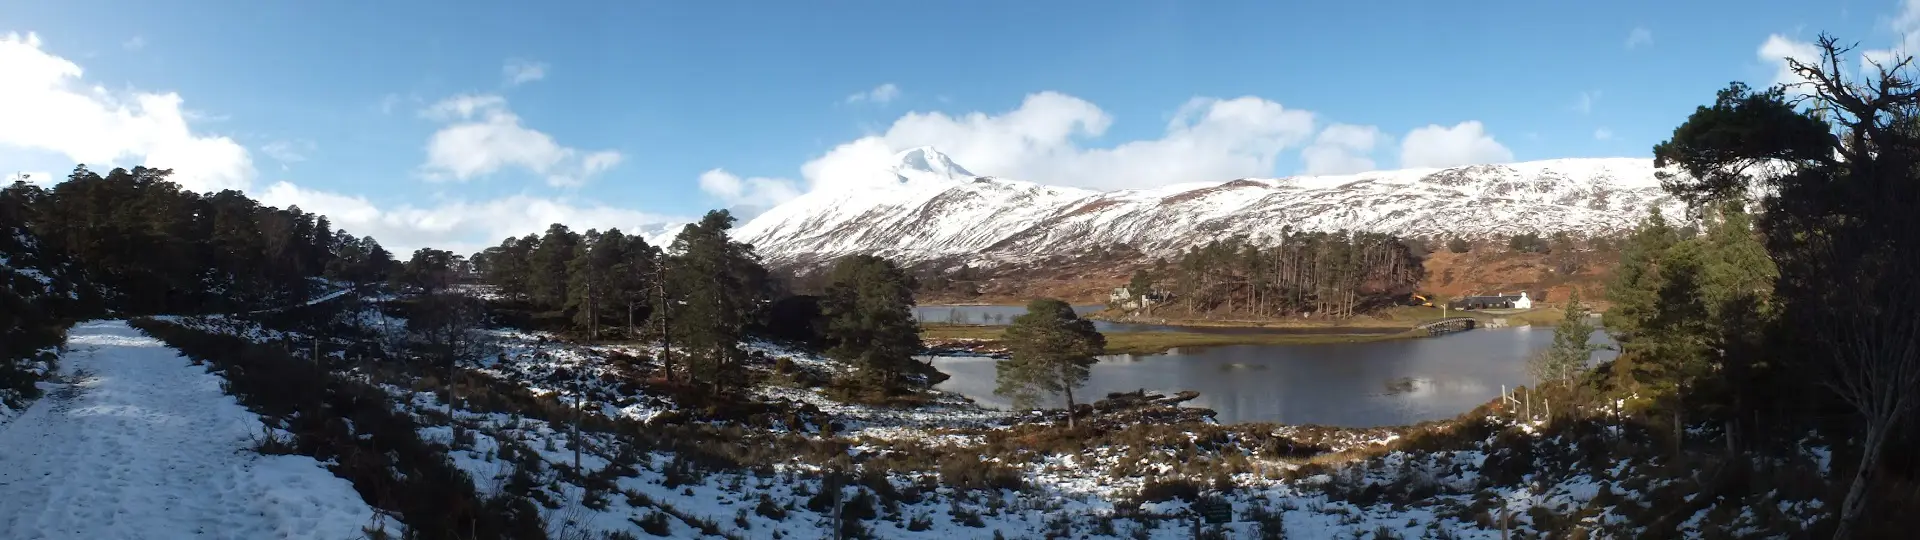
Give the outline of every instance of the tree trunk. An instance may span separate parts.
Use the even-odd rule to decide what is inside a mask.
[[[446,391],[447,389],[447,412],[450,424],[454,423],[456,418],[456,402],[458,398],[456,390],[457,367],[450,365],[447,372]]]
[[[586,306],[589,330],[589,337],[588,342],[591,343],[598,339],[598,324],[596,295],[593,289],[592,271],[590,268],[586,273]]]
[[[1674,431],[1673,436],[1674,452],[1676,456],[1681,452],[1684,445],[1684,436],[1685,432],[1684,415],[1677,404],[1673,414]]]
[[[1839,523],[1832,538],[1839,540],[1847,540],[1854,534],[1853,530],[1865,508],[1867,497],[1866,493],[1878,464],[1881,448],[1891,424],[1870,421],[1862,455],[1855,474],[1839,512]]]
[[[572,417],[571,434],[572,439],[570,444],[574,454],[574,473],[585,475],[581,467],[581,448],[580,425],[584,412],[584,394],[581,379],[584,375],[584,370],[577,370],[575,374],[574,389],[575,406]]]
[[[1070,384],[1065,386],[1064,392],[1067,404],[1067,422],[1070,430],[1075,428],[1075,403],[1072,386]]]
[[[660,306],[658,315],[660,322],[662,343],[661,354],[662,367],[664,371],[665,380],[671,384],[674,380],[674,366],[671,349],[671,330],[670,321],[671,313],[669,301],[664,292],[665,264],[658,267],[662,270],[654,283]]]

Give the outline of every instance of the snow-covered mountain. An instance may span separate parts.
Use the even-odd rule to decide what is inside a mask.
[[[900,152],[889,169],[896,181],[837,189],[819,189],[775,207],[738,228],[737,237],[754,245],[769,262],[783,264],[818,262],[853,253],[876,253],[909,263],[954,256],[990,263],[1072,252],[1103,245],[1126,244],[1147,253],[1162,253],[1242,234],[1259,241],[1276,238],[1285,230],[1367,230],[1408,236],[1490,238],[1528,232],[1548,234],[1564,230],[1582,236],[1630,230],[1655,204],[1673,216],[1680,204],[1662,192],[1650,158],[1580,158],[1436,169],[1413,169],[1330,176],[1310,176],[1182,184],[1153,189],[1101,192],[974,175],[931,147]]]

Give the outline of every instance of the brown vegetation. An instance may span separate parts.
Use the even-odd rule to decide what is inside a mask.
[[[1605,243],[1584,246],[1571,253],[1536,253],[1511,251],[1505,246],[1482,242],[1474,244],[1467,253],[1456,253],[1446,250],[1435,251],[1425,259],[1426,276],[1420,290],[1448,298],[1480,293],[1527,291],[1550,304],[1565,300],[1576,288],[1588,304],[1605,298],[1605,286],[1619,260],[1618,250]],[[1559,271],[1568,268],[1575,270],[1570,273]]]
[[[1543,297],[1550,304],[1565,298],[1576,288],[1589,304],[1605,298],[1604,287],[1620,257],[1612,242],[1585,242],[1571,254],[1514,252],[1498,241],[1473,242],[1468,253],[1454,253],[1442,248],[1427,255],[1423,261],[1425,279],[1419,283],[1419,290],[1451,298],[1476,293],[1526,290]],[[1112,290],[1126,285],[1134,269],[1151,267],[1152,259],[1144,257],[1124,258],[1116,251],[1104,256],[1057,257],[1043,264],[1011,265],[983,270],[969,282],[973,289],[921,290],[918,297],[922,304],[994,304],[1017,305],[1036,297],[1059,297],[1077,305],[1106,303]],[[1567,268],[1576,268],[1570,273],[1558,271]]]

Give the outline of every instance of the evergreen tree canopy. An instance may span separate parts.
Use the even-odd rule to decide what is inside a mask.
[[[1712,410],[1728,407],[1741,393],[1750,393],[1765,334],[1772,322],[1771,284],[1776,273],[1752,225],[1751,216],[1738,204],[1728,204],[1704,215],[1709,221],[1704,235],[1682,239],[1656,211],[1629,239],[1622,252],[1622,263],[1607,291],[1614,305],[1604,319],[1623,349],[1622,371],[1640,385],[1635,394],[1675,411],[1684,406]]]
[[[617,229],[574,234],[562,224],[551,224],[544,236],[511,237],[472,256],[472,270],[485,283],[495,288],[504,298],[524,302],[535,311],[565,315],[565,320],[594,336],[602,335],[602,329],[623,324],[629,337],[638,336],[641,322],[649,318],[658,283],[660,251],[639,236],[630,236]]]
[[[503,296],[519,300],[525,300],[529,298],[531,291],[530,281],[532,249],[540,243],[537,237],[530,235],[523,238],[508,237],[498,246],[488,248],[473,257],[476,268],[484,281],[496,287]]]
[[[901,375],[911,367],[913,356],[923,350],[918,324],[913,315],[915,281],[889,260],[869,255],[855,255],[840,260],[831,273],[831,282],[826,291],[822,308],[827,319],[826,338],[835,345],[827,351],[829,356],[859,367],[862,379],[884,391],[897,389]]]
[[[699,223],[686,225],[675,239],[667,262],[664,304],[656,309],[656,317],[668,317],[671,321],[670,338],[686,351],[689,371],[694,380],[716,390],[722,390],[738,383],[737,371],[746,358],[739,344],[748,326],[758,319],[770,293],[768,275],[749,245],[732,241],[728,234],[735,219],[725,210],[715,210],[707,213]]]
[[[619,301],[628,282],[621,274],[621,267],[629,262],[629,243],[627,237],[616,228],[604,233],[589,230],[582,242],[575,245],[574,256],[568,265],[568,288],[566,308],[574,313],[574,323],[589,329],[589,335],[598,338],[599,322],[624,311],[625,304]]]
[[[1691,280],[1705,294],[1732,296],[1685,309],[1710,321],[1717,316],[1745,320],[1766,318],[1766,299],[1751,283],[1777,272],[1771,297],[1777,299],[1779,319],[1794,349],[1780,357],[1792,359],[1804,376],[1787,379],[1817,381],[1858,414],[1865,426],[1856,476],[1841,508],[1837,537],[1847,537],[1865,512],[1869,481],[1889,438],[1920,409],[1920,322],[1912,315],[1920,300],[1920,165],[1920,88],[1912,78],[1912,57],[1881,58],[1864,71],[1834,37],[1821,36],[1816,59],[1786,59],[1787,67],[1802,83],[1791,95],[1783,86],[1757,92],[1738,82],[1719,92],[1711,105],[1699,107],[1666,141],[1654,147],[1656,166],[1678,166],[1686,175],[1663,175],[1663,186],[1699,211],[1711,212],[1725,203],[1758,199],[1763,210],[1757,223],[1775,269],[1731,268],[1718,272],[1705,268],[1661,272],[1670,289],[1676,281]],[[1730,256],[1752,259],[1751,247],[1732,247]],[[1734,238],[1709,232],[1709,244],[1723,243]]]
[[[1593,352],[1599,349],[1590,342],[1591,334],[1596,330],[1590,319],[1591,311],[1582,303],[1577,288],[1570,295],[1564,310],[1563,317],[1555,329],[1553,341],[1532,367],[1537,381],[1558,383],[1572,380],[1581,372],[1585,370]]]
[[[1260,247],[1238,237],[1193,248],[1168,267],[1151,273],[1173,294],[1173,306],[1195,315],[1240,313],[1258,316],[1291,316],[1308,313],[1328,317],[1347,317],[1390,306],[1414,290],[1425,273],[1420,260],[1406,243],[1390,235],[1368,233],[1287,231],[1276,246]]]
[[[1149,294],[1153,291],[1154,281],[1153,275],[1144,269],[1136,269],[1131,276],[1128,286],[1128,292],[1135,298],[1142,298]]]
[[[1629,236],[1622,250],[1621,259],[1607,288],[1608,297],[1613,306],[1604,314],[1604,323],[1612,334],[1624,344],[1631,341],[1634,335],[1642,329],[1642,324],[1650,319],[1657,306],[1657,291],[1661,288],[1658,263],[1664,258],[1667,249],[1679,242],[1678,233],[1668,224],[1657,208],[1653,208],[1647,219]]]
[[[550,226],[529,254],[529,268],[526,280],[531,299],[538,305],[558,309],[564,307],[567,301],[568,265],[575,255],[581,237],[564,225],[556,223]]]
[[[454,283],[456,262],[460,257],[448,251],[429,248],[420,248],[414,252],[407,262],[402,265],[399,273],[393,277],[401,284],[417,288],[423,293],[432,294],[445,290]]]
[[[1065,301],[1047,298],[1032,301],[1027,306],[1027,313],[1017,317],[1005,331],[1004,338],[1011,353],[1010,357],[996,364],[997,395],[1013,398],[1017,407],[1031,407],[1039,398],[1055,395],[1064,396],[1069,412],[1069,427],[1073,426],[1074,391],[1088,379],[1091,367],[1105,348],[1105,337],[1094,329],[1092,321],[1079,318]]]
[[[316,277],[340,277],[376,281],[393,265],[390,255],[369,240],[364,242],[331,228],[325,219],[294,207],[283,209],[264,207],[239,192],[230,190],[204,195],[186,191],[167,179],[172,171],[152,168],[115,169],[104,176],[78,165],[66,179],[49,190],[35,190],[24,213],[41,251],[69,259],[103,297],[104,307],[123,313],[194,313],[266,308],[309,299],[319,288]]]

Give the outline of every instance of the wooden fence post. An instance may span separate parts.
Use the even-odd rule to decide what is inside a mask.
[[[1508,506],[1503,504],[1501,510],[1500,526],[1501,538],[1503,540],[1508,540],[1509,534],[1510,515]]]

